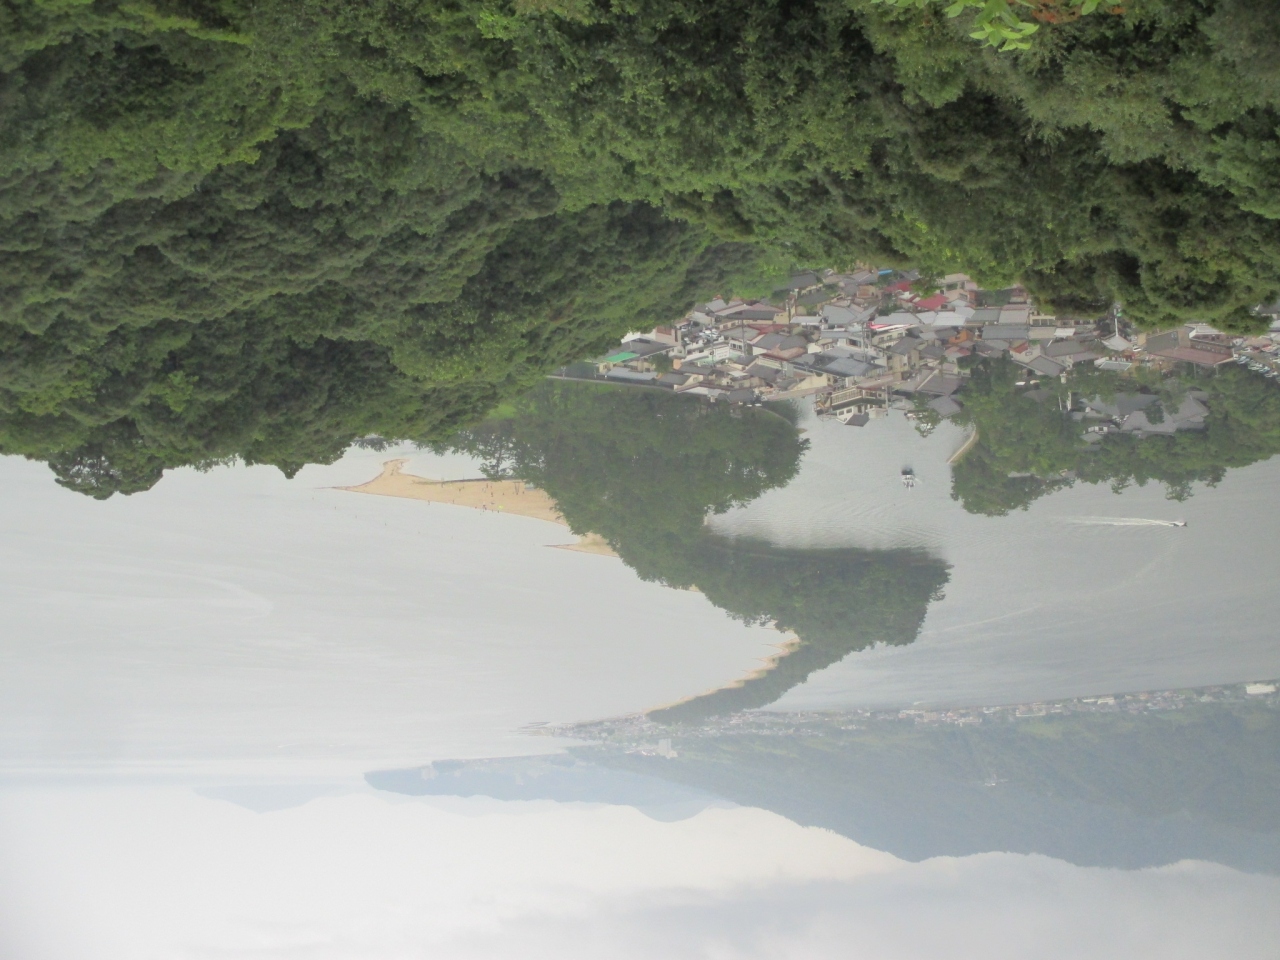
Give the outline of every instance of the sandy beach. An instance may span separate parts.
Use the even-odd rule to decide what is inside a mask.
[[[748,682],[764,676],[776,668],[781,660],[795,651],[803,643],[798,635],[790,633],[783,642],[773,645],[778,653],[759,659],[761,666],[730,682],[655,708],[655,711],[667,709],[705,697],[723,690],[741,688]]]
[[[402,472],[407,459],[393,459],[384,463],[380,475],[363,484],[336,488],[350,492],[407,498],[533,518],[568,527],[554,500],[545,492],[520,480],[489,480],[484,478],[456,481],[437,481]],[[603,556],[617,556],[604,539],[595,534],[589,533],[580,537],[575,544],[553,545],[557,548]]]

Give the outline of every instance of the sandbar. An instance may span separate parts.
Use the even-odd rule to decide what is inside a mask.
[[[747,682],[761,678],[777,668],[779,662],[803,644],[799,635],[791,634],[781,643],[772,645],[778,652],[767,657],[758,658],[761,666],[726,684],[652,709],[646,712],[658,712],[712,695],[723,690],[736,689],[745,686]]]
[[[502,480],[475,479],[455,481],[437,481],[403,472],[407,459],[393,459],[384,463],[380,475],[363,484],[336,488],[349,492],[406,498],[528,517],[569,527],[554,500],[544,491],[518,479]],[[589,533],[579,537],[577,543],[553,546],[563,549],[603,556],[618,556],[601,536]]]

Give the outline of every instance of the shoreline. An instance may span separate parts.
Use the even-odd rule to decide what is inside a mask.
[[[545,491],[528,485],[522,480],[491,480],[483,478],[454,481],[437,481],[403,472],[403,468],[409,459],[399,458],[385,462],[379,475],[363,484],[330,488],[347,492],[412,499],[484,511],[509,514],[552,523],[567,529],[568,525],[554,500]],[[596,534],[589,533],[579,537],[576,543],[547,545],[555,548],[601,556],[618,557],[606,541]]]
[[[961,446],[946,462],[948,466],[952,466],[961,460],[978,441],[978,430],[975,425],[970,435]]]

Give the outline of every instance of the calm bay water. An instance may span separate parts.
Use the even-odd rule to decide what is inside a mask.
[[[147,495],[96,502],[53,486],[44,467],[11,458],[0,461],[5,489],[0,586],[8,625],[0,682],[0,770],[55,773],[81,769],[223,776],[357,777],[369,768],[438,758],[556,750],[557,741],[519,732],[530,723],[571,721],[636,711],[716,686],[756,667],[781,639],[775,631],[736,624],[699,595],[641,582],[617,559],[547,548],[575,540],[564,528],[543,521],[329,489],[374,477],[387,455],[356,452],[332,467],[309,467],[290,482],[270,468],[220,467],[206,474],[180,470]],[[475,475],[468,461],[423,457],[410,465],[428,476]]]
[[[1010,703],[1122,691],[1194,686],[1280,676],[1280,595],[1274,590],[1274,545],[1280,537],[1280,515],[1267,506],[1280,479],[1280,459],[1232,471],[1215,489],[1200,485],[1186,502],[1169,501],[1160,484],[1113,493],[1109,487],[1079,483],[1001,518],[968,514],[950,497],[949,458],[965,437],[947,423],[924,439],[900,413],[860,429],[810,417],[803,424],[812,442],[796,481],[710,523],[718,531],[791,547],[922,547],[953,565],[945,599],[932,603],[918,640],[908,646],[858,652],[790,692],[775,709],[804,709],[934,702],[975,704]],[[921,481],[909,491],[897,479],[904,466],[911,466]],[[1187,521],[1185,529],[1132,521]]]
[[[4,600],[10,624],[3,683],[0,761],[9,770],[128,767],[327,776],[440,757],[535,753],[558,748],[558,741],[521,734],[528,724],[578,721],[640,711],[721,686],[757,668],[782,639],[775,631],[736,623],[697,594],[644,583],[616,559],[546,548],[573,540],[565,529],[542,521],[332,490],[370,478],[390,454],[365,451],[287,481],[263,467],[177,472],[149,495],[96,503],[53,487],[40,466],[5,460]],[[1182,504],[1168,501],[1157,486],[1114,493],[1082,483],[1002,519],[968,515],[950,498],[947,459],[964,438],[946,425],[924,440],[897,414],[860,430],[811,419],[804,422],[812,445],[794,482],[710,522],[712,530],[790,548],[920,548],[952,565],[944,599],[933,602],[915,643],[855,652],[787,693],[771,710],[943,703],[986,704],[1243,681],[1280,675],[1280,597],[1269,586],[1268,552],[1280,533],[1280,516],[1259,507],[1280,475],[1280,460],[1241,469]],[[468,458],[418,454],[406,469],[440,479],[477,475]],[[911,491],[897,479],[908,464],[921,480]],[[1128,523],[1135,520],[1186,520],[1186,528]]]

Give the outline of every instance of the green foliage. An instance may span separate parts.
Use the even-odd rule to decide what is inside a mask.
[[[1131,484],[1163,483],[1171,500],[1190,497],[1195,483],[1217,484],[1230,468],[1244,466],[1280,454],[1280,386],[1232,363],[1200,376],[1188,371],[1165,381],[1154,377],[1145,382],[1090,368],[1072,373],[1065,385],[1044,382],[1035,394],[1015,385],[1023,371],[1006,359],[978,363],[964,393],[964,411],[955,418],[978,430],[978,441],[952,469],[952,494],[969,512],[996,516],[1027,507],[1039,497],[1077,482],[1106,483],[1118,491]],[[1209,412],[1204,429],[1140,438],[1127,434],[1109,434],[1093,445],[1082,442],[1085,424],[1071,419],[1065,409],[1071,395],[1113,397],[1116,393],[1155,392],[1161,398],[1145,410],[1152,423],[1164,421],[1166,409],[1177,409],[1187,389],[1203,390]]]
[[[698,588],[710,601],[746,623],[769,623],[799,636],[801,642],[767,671],[743,683],[652,714],[657,720],[677,721],[768,704],[817,670],[876,643],[905,644],[915,640],[930,601],[938,597],[948,578],[946,565],[917,551],[789,550],[710,534],[704,524],[707,516],[747,502],[794,477],[806,443],[787,419],[760,409],[716,406],[662,392],[556,382],[543,385],[517,404],[513,415],[459,432],[446,446],[483,458],[487,476],[522,478],[551,494],[574,532],[599,534],[643,578],[678,588]]]
[[[294,472],[305,463],[335,460],[352,439],[370,434],[420,440],[440,437],[535,384],[546,369],[601,350],[638,320],[660,321],[685,308],[698,284],[714,281],[743,258],[733,248],[708,247],[706,237],[643,206],[621,205],[533,219],[521,229],[510,218],[534,212],[510,182],[489,181],[447,204],[448,229],[426,237],[403,225],[387,236],[336,244],[342,214],[365,212],[328,210],[323,232],[307,217],[273,218],[271,194],[258,208],[256,256],[234,261],[216,250],[208,267],[177,271],[170,260],[144,256],[97,282],[111,284],[119,296],[103,297],[98,315],[85,317],[97,294],[87,295],[80,310],[62,305],[42,335],[0,326],[0,450],[47,459],[62,483],[97,496],[148,489],[170,467],[236,457]],[[127,299],[139,285],[147,290],[135,310],[153,306],[157,288],[169,287],[168,302],[178,315],[143,324],[129,322]],[[473,277],[459,276],[459,263],[468,255],[478,260]],[[214,229],[225,234],[246,221],[230,215]],[[401,197],[406,217],[432,209]],[[616,282],[623,261],[627,280]]]
[[[135,490],[164,466],[242,454],[284,464],[337,455],[350,431],[437,436],[643,319],[669,320],[697,294],[752,290],[794,262],[915,264],[931,276],[962,268],[990,285],[1016,280],[1074,310],[1122,300],[1128,316],[1149,327],[1202,319],[1231,331],[1257,328],[1253,307],[1280,294],[1280,35],[1266,0],[1137,0],[1122,15],[1045,19],[1027,48],[1005,56],[966,37],[991,4],[951,18],[866,0],[828,0],[807,6],[666,0],[646,4],[476,0],[8,0],[0,19],[0,449],[75,463],[76,449],[126,458]],[[351,361],[368,377],[357,402],[325,364]],[[278,455],[262,438],[294,435]]]
[[[979,11],[972,21],[973,30],[968,36],[982,41],[987,45],[1003,50],[1024,50],[1030,48],[1029,38],[1039,29],[1039,24],[1026,21],[1020,18],[1010,6],[1009,0],[955,0],[946,4],[945,13],[948,18],[955,18],[972,9]],[[903,9],[914,8],[929,8],[931,0],[874,0],[877,2]],[[1100,0],[1086,0],[1079,9],[1082,14],[1092,13]],[[1014,5],[1028,8],[1036,5],[1026,0],[1014,0]]]
[[[746,503],[794,478],[806,444],[789,421],[761,408],[730,408],[654,389],[641,390],[550,380],[514,403],[515,415],[467,428],[445,442],[446,447],[482,458],[486,476],[518,477],[550,493],[575,534],[595,533],[607,540],[642,576],[682,588],[692,585],[693,568],[672,567],[666,558],[670,545],[692,542],[702,536],[706,517]]]
[[[735,684],[650,713],[650,718],[663,723],[695,722],[706,717],[766,706],[814,673],[844,659],[849,653],[879,645],[907,645],[917,638],[930,602],[940,599],[949,574],[945,563],[918,550],[785,550],[764,543],[702,535],[692,546],[687,559],[692,580],[709,600],[745,622],[771,624],[796,635],[800,641],[767,669]]]

